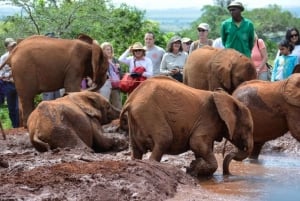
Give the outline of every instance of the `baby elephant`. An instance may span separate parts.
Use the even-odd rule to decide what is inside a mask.
[[[214,92],[195,89],[167,77],[159,76],[148,79],[145,81],[130,94],[124,106],[120,116],[121,120],[126,119],[127,114],[129,134],[132,151],[131,156],[137,159],[142,159],[143,154],[150,150],[151,152],[150,160],[160,161],[164,154],[179,154],[189,150],[193,151],[195,155],[195,159],[187,170],[187,172],[194,176],[208,176],[213,174],[217,169],[218,165],[213,151],[214,141],[221,141],[224,137],[234,144],[240,150],[228,154],[223,162],[223,174],[229,174],[228,166],[231,160],[242,160],[246,158],[252,150],[253,144],[253,139],[252,135],[253,125],[251,114],[245,105],[224,92]]]
[[[253,134],[254,146],[250,158],[254,159],[258,159],[261,150],[266,141],[275,139],[283,135],[289,131],[294,138],[300,142],[300,128],[299,124],[300,118],[300,73],[296,73],[284,80],[274,82],[270,82],[258,80],[248,81],[242,84],[234,91],[233,96],[245,104],[249,109],[253,118],[254,128]]]
[[[120,149],[122,148],[118,146],[124,146],[124,142],[117,139],[105,137],[103,134],[102,124],[106,124],[119,117],[120,111],[116,109],[102,96],[95,92],[84,91],[80,92],[74,92],[55,100],[41,102],[37,107],[30,115],[28,121],[28,128],[31,142],[36,149],[41,152],[47,151],[51,149],[67,147],[74,148],[85,148],[92,149],[96,152]]]

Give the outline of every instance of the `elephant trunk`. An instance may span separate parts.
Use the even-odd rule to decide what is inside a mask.
[[[230,163],[232,159],[236,160],[237,161],[241,161],[245,159],[249,156],[249,152],[241,150],[237,151],[239,152],[232,152],[225,156],[224,160],[223,161],[223,175],[230,175],[229,166]]]
[[[110,123],[111,121],[119,118],[121,111],[121,110],[112,105],[111,105],[106,114],[107,115],[103,115],[102,120],[102,122],[100,123],[105,124]]]

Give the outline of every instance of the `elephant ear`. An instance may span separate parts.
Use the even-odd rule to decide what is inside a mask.
[[[108,66],[109,68],[108,58],[104,55],[103,51],[96,40],[94,40],[92,44],[92,58],[93,76],[93,82],[95,83],[97,87],[101,88],[104,84],[106,82],[107,76]]]
[[[93,95],[93,92],[86,91],[84,92],[73,92],[68,94],[68,96],[73,103],[77,105],[80,109],[88,115],[92,117],[94,117],[98,119],[101,119],[102,115],[100,110],[94,107],[94,104],[97,102],[96,97],[97,96]]]
[[[295,106],[300,107],[300,74],[296,73],[297,74],[292,74],[284,83],[283,87],[282,88],[282,93],[285,100],[290,104]]]
[[[84,34],[79,34],[77,38],[78,39],[85,42],[89,44],[92,44],[93,43],[93,39],[89,36]]]
[[[232,62],[229,54],[228,53],[228,49],[224,49],[220,51],[211,59],[210,69],[211,73],[210,72],[209,91],[213,91],[217,88],[222,88],[226,91],[229,92],[232,86],[231,81],[231,73],[230,69],[232,68]]]
[[[213,94],[213,98],[220,117],[225,123],[227,127],[229,135],[229,137],[230,141],[233,137],[233,136],[236,126],[238,120],[237,119],[237,114],[234,112],[237,111],[238,107],[235,102],[231,96],[224,92],[214,92]]]

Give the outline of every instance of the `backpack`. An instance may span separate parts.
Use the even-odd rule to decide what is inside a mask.
[[[200,41],[199,40],[195,40],[197,41],[194,41],[193,47],[193,51],[197,49],[199,45]],[[212,46],[213,42],[213,40],[212,39],[208,39],[208,44],[206,45]]]

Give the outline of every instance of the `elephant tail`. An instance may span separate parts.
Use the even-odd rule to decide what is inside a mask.
[[[123,107],[123,108],[120,114],[119,128],[127,132],[128,132],[129,128],[128,123],[128,104],[125,104]]]

